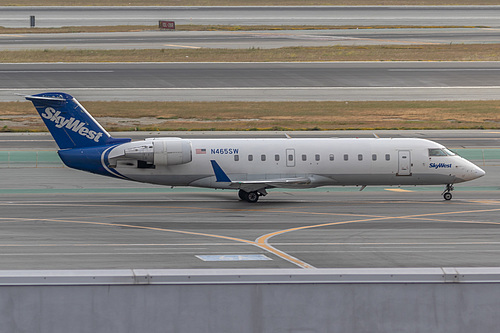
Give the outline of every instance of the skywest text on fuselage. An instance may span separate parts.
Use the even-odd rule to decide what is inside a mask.
[[[433,169],[444,168],[451,168],[452,166],[452,164],[440,163],[430,163],[429,166],[429,168],[435,168]]]

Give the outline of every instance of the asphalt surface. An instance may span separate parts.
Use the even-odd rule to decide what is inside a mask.
[[[80,100],[204,101],[238,100],[247,101],[267,100],[271,101],[354,100],[478,100],[497,99],[500,94],[500,62],[325,62],[320,63],[102,63],[0,64],[0,101],[17,101],[22,99],[14,94],[30,94],[56,90],[70,93]]]
[[[34,7],[9,6],[11,7],[0,7],[0,25],[7,27],[29,27],[31,14],[36,17],[36,27],[119,25],[157,25],[159,20],[173,20],[178,24],[194,24],[211,25],[215,24],[234,25],[381,25],[453,26],[483,26],[496,27],[500,26],[500,6],[378,6],[374,7],[366,6],[320,6],[254,7],[250,6],[238,7],[184,7],[180,6],[170,7]]]
[[[423,267],[500,266],[499,187],[479,181],[456,186],[453,201],[447,202],[441,199],[441,187],[407,188],[368,188],[361,192],[356,188],[329,188],[301,191],[273,191],[256,205],[237,201],[236,192],[179,188],[173,189],[124,182],[62,168],[19,168],[1,170],[0,204],[2,211],[0,222],[0,269],[89,269],[132,268],[246,268]],[[498,179],[499,167],[487,167],[488,176]]]
[[[368,187],[361,193],[357,187],[332,187],[309,190],[275,190],[254,205],[238,201],[236,192],[206,189],[163,187],[103,177],[61,167],[5,167],[4,163],[0,169],[0,205],[2,212],[0,219],[0,269],[101,269],[124,268],[251,268],[418,267],[473,267],[480,266],[499,267],[500,235],[498,215],[500,208],[500,164],[493,162],[481,167],[487,172],[486,176],[471,182],[456,185],[453,199],[448,203],[441,198],[442,187]],[[425,137],[454,147],[499,148],[500,131],[416,131],[408,132],[386,131],[377,133],[384,137]],[[47,134],[7,134],[0,135],[0,150],[56,150]],[[369,136],[370,132],[318,132],[319,135],[360,137]],[[152,136],[152,133],[117,133],[116,136],[129,136],[135,139]],[[210,133],[214,136],[236,137],[242,133]],[[284,133],[251,133],[255,136],[274,137]],[[290,133],[294,136],[319,136],[314,133]],[[187,133],[185,137],[209,136],[203,133]],[[161,133],[175,135],[180,133]]]
[[[340,45],[385,45],[442,44],[467,44],[500,43],[500,29],[486,28],[451,28],[433,29],[357,29],[335,30],[231,31],[153,31],[101,33],[13,34],[0,35],[0,46],[2,50],[66,49],[186,49],[209,48],[240,49],[256,48],[267,49],[300,46],[306,47]]]

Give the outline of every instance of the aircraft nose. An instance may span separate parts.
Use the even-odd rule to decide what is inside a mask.
[[[475,165],[467,173],[466,178],[467,180],[471,180],[479,178],[485,175],[485,171],[479,167]]]
[[[485,171],[482,169],[476,166],[475,175],[476,173],[476,178],[479,178],[485,175]]]
[[[485,175],[485,171],[471,162],[467,161],[467,163],[462,166],[462,171],[461,176],[457,177],[461,179],[463,180],[461,181],[468,181],[476,179],[481,177]]]

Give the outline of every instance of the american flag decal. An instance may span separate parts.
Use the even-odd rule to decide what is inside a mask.
[[[206,154],[206,149],[196,149],[196,154]]]

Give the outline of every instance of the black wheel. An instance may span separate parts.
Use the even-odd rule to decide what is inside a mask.
[[[246,201],[250,203],[255,203],[257,202],[259,198],[259,194],[257,192],[253,191],[254,192],[248,192],[247,194]]]
[[[239,190],[238,194],[239,198],[243,201],[247,201],[248,193],[246,191],[240,190]]]
[[[452,199],[452,194],[449,192],[447,192],[443,194],[444,199],[447,200],[447,201]]]

